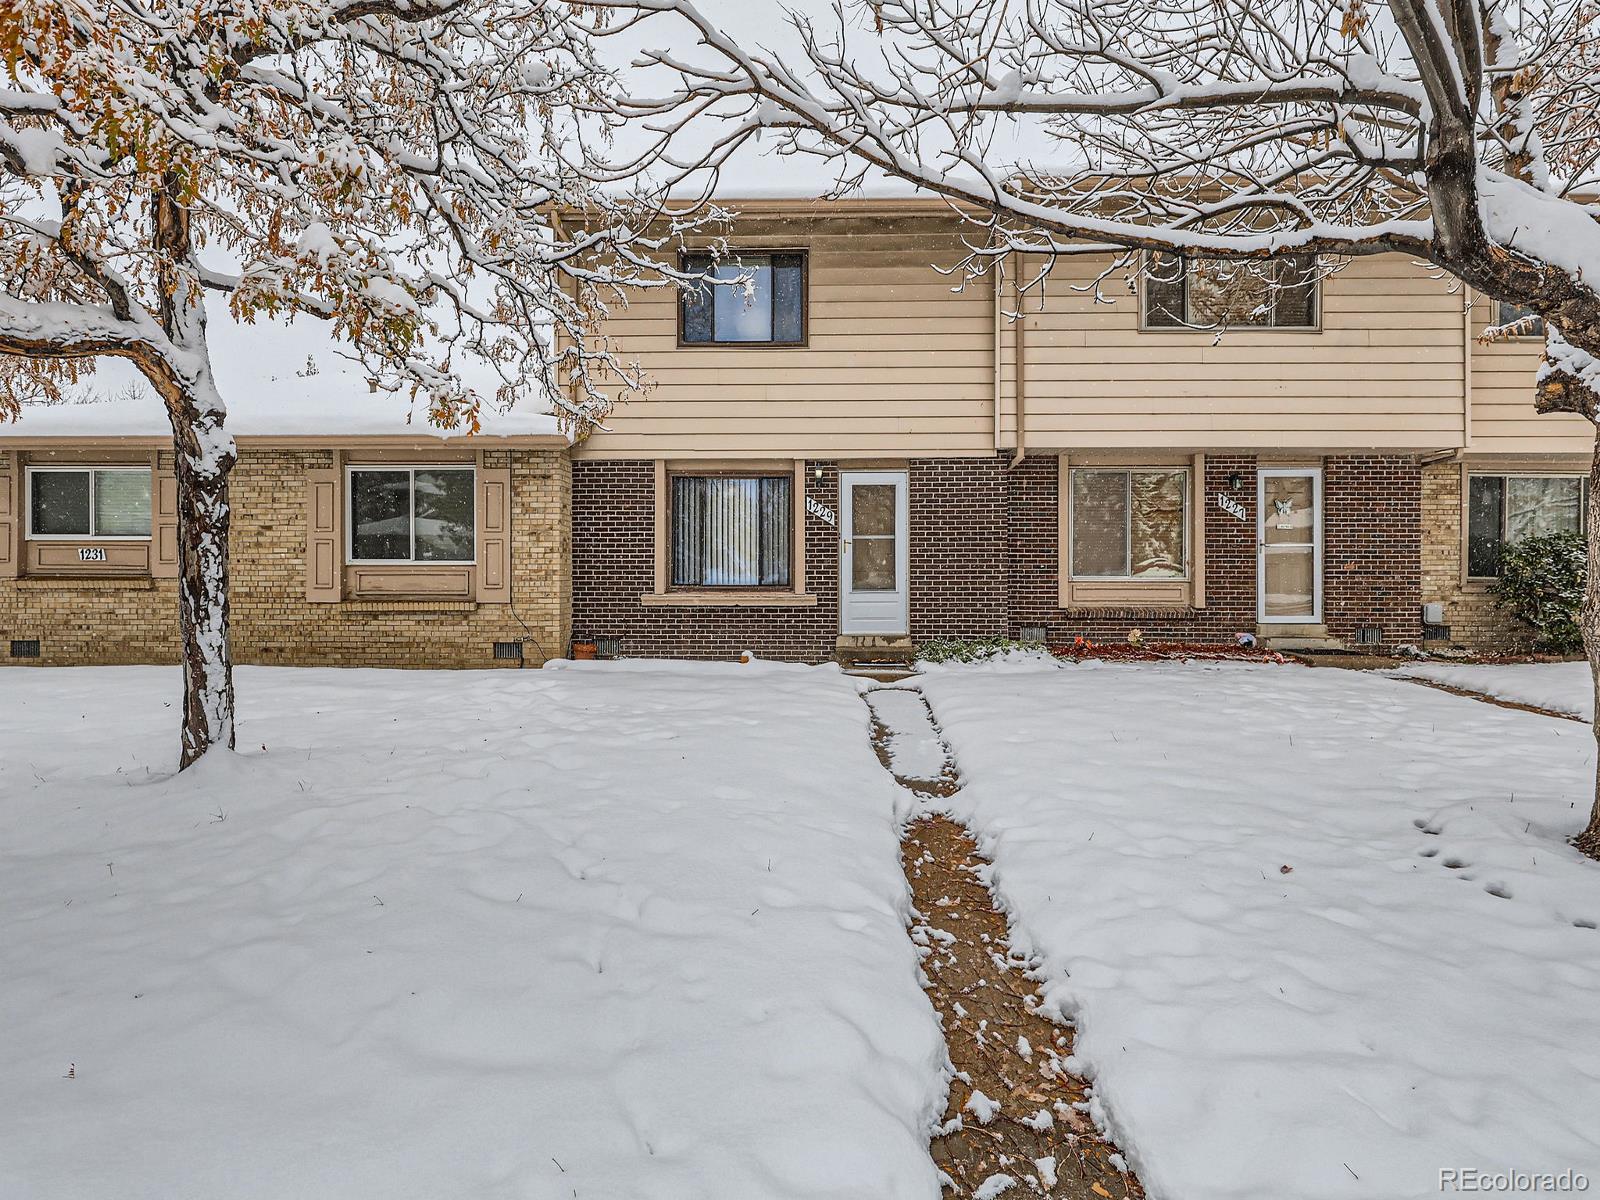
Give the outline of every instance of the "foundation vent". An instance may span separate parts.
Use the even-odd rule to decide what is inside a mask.
[[[515,641],[498,641],[493,643],[493,659],[500,660],[522,661],[523,656],[523,648],[521,642]]]
[[[1043,644],[1047,639],[1047,627],[1043,625],[1032,624],[1019,626],[1018,640],[1025,643],[1032,643]]]
[[[603,660],[614,660],[622,657],[622,638],[615,636],[598,636],[596,640],[597,658]]]
[[[1358,626],[1355,640],[1357,645],[1366,646],[1376,646],[1381,645],[1383,640],[1381,627],[1370,625]]]
[[[37,639],[25,640],[13,639],[10,643],[10,657],[18,659],[27,658],[39,658],[41,653],[41,642]]]

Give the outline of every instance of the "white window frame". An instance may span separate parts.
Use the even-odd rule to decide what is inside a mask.
[[[478,556],[479,525],[477,476],[475,463],[440,463],[396,464],[346,464],[344,483],[345,563],[352,566],[429,567],[456,567],[476,563]],[[473,545],[471,557],[462,559],[416,559],[415,554],[415,472],[435,470],[463,471],[472,474],[473,518]],[[408,475],[408,495],[412,499],[408,509],[409,557],[402,559],[359,559],[354,556],[353,548],[355,533],[353,473],[383,472]]]
[[[1193,572],[1193,535],[1191,509],[1194,480],[1193,467],[1186,465],[1152,465],[1087,464],[1077,465],[1069,463],[1067,467],[1067,511],[1068,527],[1066,572],[1068,579],[1075,582],[1105,582],[1138,584],[1189,583]],[[1074,474],[1081,472],[1124,473],[1130,477],[1125,492],[1125,523],[1128,551],[1131,558],[1131,474],[1137,472],[1181,473],[1184,477],[1182,531],[1183,571],[1182,575],[1079,575],[1074,569],[1076,528]]]
[[[1470,546],[1471,490],[1472,480],[1476,478],[1497,478],[1505,481],[1516,478],[1557,479],[1577,479],[1580,484],[1579,517],[1579,532],[1587,529],[1588,475],[1580,471],[1478,470],[1468,469],[1462,491],[1461,504],[1461,567],[1463,580],[1475,584],[1491,584],[1500,577],[1470,574]],[[1501,543],[1505,546],[1505,491],[1503,487],[1501,515]]]
[[[26,467],[26,540],[45,542],[149,542],[153,536],[156,494],[156,484],[151,467],[147,465],[111,464],[66,464]],[[100,534],[93,531],[96,509],[96,472],[113,472],[125,473],[142,472],[151,476],[151,532],[143,534]],[[35,532],[32,524],[34,511],[32,482],[35,475],[48,473],[87,473],[89,477],[89,517],[91,530],[84,533],[51,534]]]

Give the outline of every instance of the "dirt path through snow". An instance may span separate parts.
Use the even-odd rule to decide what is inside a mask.
[[[920,812],[907,823],[902,840],[902,862],[915,899],[911,936],[923,956],[924,987],[940,1016],[954,1073],[943,1120],[931,1141],[931,1154],[955,1196],[964,1200],[997,1200],[1002,1197],[1044,1196],[1068,1200],[1120,1200],[1143,1197],[1143,1190],[1089,1116],[1089,1086],[1064,1065],[1072,1051],[1073,1031],[1042,1014],[1032,974],[1037,964],[1011,953],[1008,926],[988,886],[988,867],[966,827],[937,810],[937,801],[960,790],[960,776],[924,696],[914,687],[868,689],[864,696],[873,714],[873,742],[881,761],[899,783],[918,795]]]

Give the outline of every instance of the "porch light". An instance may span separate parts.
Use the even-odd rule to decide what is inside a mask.
[[[1231,490],[1237,490],[1241,487],[1243,482],[1242,477],[1238,472],[1232,472],[1228,478],[1228,485]]]

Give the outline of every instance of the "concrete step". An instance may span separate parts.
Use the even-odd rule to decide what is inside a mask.
[[[914,672],[916,647],[909,637],[861,636],[841,636],[836,639],[834,657],[848,672],[867,674],[888,673],[902,678]]]
[[[1275,637],[1257,640],[1261,648],[1281,653],[1341,652],[1346,649],[1344,643],[1338,639],[1330,637],[1319,638],[1311,637]]]

